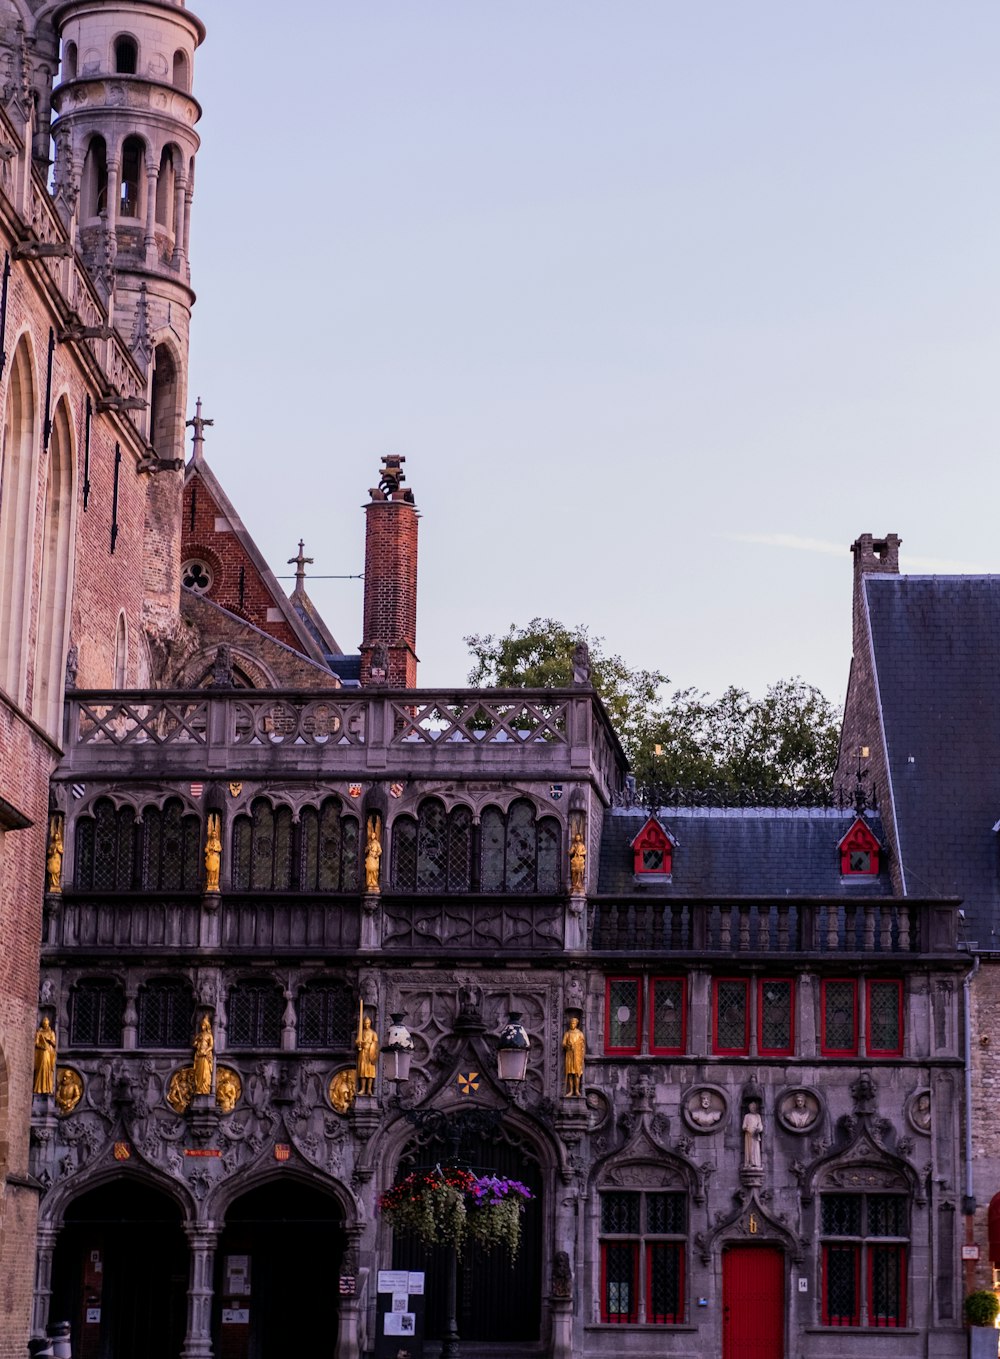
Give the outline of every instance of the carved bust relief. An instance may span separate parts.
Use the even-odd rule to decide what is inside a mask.
[[[910,1099],[907,1110],[909,1121],[914,1130],[923,1135],[929,1135],[931,1131],[931,1120],[932,1116],[930,1091],[925,1089],[917,1092]]]
[[[799,1089],[788,1092],[778,1103],[778,1115],[781,1125],[787,1130],[794,1133],[804,1133],[813,1129],[817,1124],[820,1114],[820,1101],[810,1090]]]
[[[707,1133],[717,1131],[724,1123],[727,1110],[726,1100],[722,1092],[713,1087],[704,1086],[693,1089],[685,1099],[682,1105],[682,1112],[686,1123],[696,1132]]]

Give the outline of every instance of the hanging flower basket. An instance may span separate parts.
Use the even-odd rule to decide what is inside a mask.
[[[454,1247],[460,1256],[466,1240],[471,1240],[488,1252],[498,1245],[504,1245],[512,1261],[516,1257],[520,1243],[521,1217],[525,1203],[534,1196],[521,1182],[494,1175],[478,1177],[469,1171],[456,1168],[437,1168],[429,1172],[412,1172],[378,1197],[379,1212],[395,1231],[417,1237],[426,1247],[438,1245]]]

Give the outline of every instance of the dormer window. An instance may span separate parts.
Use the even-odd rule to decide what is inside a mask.
[[[634,871],[636,875],[667,877],[671,874],[674,842],[669,834],[655,817],[650,817],[630,844],[634,859]]]
[[[841,873],[843,877],[864,877],[876,876],[879,871],[879,859],[881,844],[864,820],[858,817],[840,841],[837,848],[841,859]]]

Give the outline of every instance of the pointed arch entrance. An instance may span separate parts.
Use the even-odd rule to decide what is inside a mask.
[[[120,1359],[138,1354],[144,1359],[178,1359],[184,1341],[189,1267],[181,1210],[175,1202],[156,1188],[123,1177],[81,1195],[68,1206],[54,1256],[50,1320],[71,1322],[73,1359]]]
[[[467,1244],[457,1269],[457,1327],[463,1342],[488,1342],[511,1345],[536,1345],[540,1338],[543,1221],[544,1217],[543,1176],[537,1152],[529,1142],[510,1129],[502,1126],[490,1137],[473,1138],[463,1144],[463,1155],[477,1175],[487,1171],[522,1181],[534,1195],[522,1219],[521,1249],[512,1268],[502,1248],[486,1255],[478,1246]],[[446,1313],[447,1251],[443,1248],[426,1249],[419,1241],[399,1234],[393,1241],[393,1269],[425,1272],[426,1339],[439,1341],[445,1333]],[[437,1139],[414,1138],[400,1156],[396,1179],[418,1167],[433,1166],[446,1157],[445,1144]]]
[[[284,1178],[252,1188],[229,1205],[216,1259],[214,1349],[217,1359],[285,1359],[298,1354],[332,1359],[336,1352],[339,1322],[337,1283],[346,1242],[343,1210],[337,1198],[318,1186]]]

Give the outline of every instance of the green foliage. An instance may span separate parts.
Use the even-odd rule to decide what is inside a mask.
[[[1000,1300],[992,1290],[978,1290],[968,1295],[965,1299],[965,1313],[967,1322],[971,1325],[989,1327],[993,1326],[1000,1307]]]
[[[574,647],[582,640],[589,645],[592,682],[602,699],[640,784],[654,782],[662,787],[735,793],[750,790],[764,803],[792,790],[821,796],[829,790],[837,758],[840,716],[819,690],[798,678],[774,682],[759,699],[732,685],[716,700],[690,687],[666,694],[667,677],[660,671],[630,667],[620,656],[604,654],[603,639],[590,637],[585,627],[569,628],[554,618],[534,618],[524,627],[511,626],[504,634],[465,637],[475,663],[468,678],[474,686],[547,688],[570,685]]]

